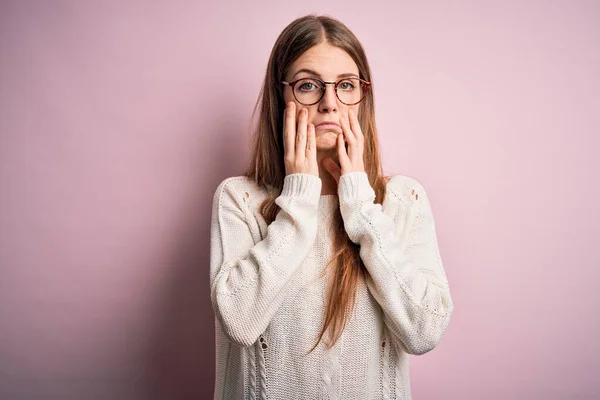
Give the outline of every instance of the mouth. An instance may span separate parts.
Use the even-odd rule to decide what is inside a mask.
[[[320,124],[315,126],[315,130],[318,131],[334,131],[340,133],[341,133],[341,128],[338,124],[332,123],[322,123]]]

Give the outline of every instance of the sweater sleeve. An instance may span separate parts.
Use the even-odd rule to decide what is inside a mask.
[[[268,225],[266,238],[255,244],[243,202],[244,192],[236,189],[234,178],[227,179],[221,183],[214,194],[211,224],[210,280],[212,305],[217,319],[230,340],[242,346],[251,346],[264,331],[282,303],[286,293],[285,286],[311,250],[317,233],[318,208],[322,181],[315,175],[298,173],[287,175],[284,179],[282,191],[275,201],[281,209],[272,223]]]
[[[386,187],[386,207],[389,200],[394,217],[384,213],[381,204],[374,203],[375,193],[365,172],[351,172],[341,176],[338,189],[342,214],[346,231],[353,242],[360,245],[360,255],[369,273],[366,285],[382,308],[386,325],[410,354],[423,354],[433,349],[439,342],[448,325],[454,307],[438,247],[434,222],[430,201],[422,185],[415,178],[401,176],[393,177]]]

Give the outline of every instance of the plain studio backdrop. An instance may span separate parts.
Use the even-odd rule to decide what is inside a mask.
[[[209,295],[209,231],[212,196],[219,181],[240,174],[248,161],[249,124],[272,46],[281,30],[295,18],[310,13],[329,14],[347,24],[364,44],[373,72],[377,119],[385,173],[415,176],[428,191],[434,212],[440,249],[456,306],[451,323],[439,346],[428,354],[411,357],[411,379],[414,399],[590,399],[599,397],[599,222],[600,74],[600,3],[595,1],[436,1],[302,1],[298,2],[86,1],[1,1],[0,12],[0,399],[211,399],[214,380],[214,318]]]

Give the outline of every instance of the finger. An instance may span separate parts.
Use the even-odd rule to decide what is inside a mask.
[[[322,164],[328,173],[338,182],[341,175],[341,169],[329,156],[322,161]]]
[[[296,145],[295,149],[296,159],[301,160],[305,159],[306,155],[307,131],[307,124],[308,114],[307,109],[303,107],[300,111],[296,131]]]
[[[306,157],[311,161],[315,161],[316,163],[316,137],[314,124],[310,123],[308,126],[308,133],[306,151]]]
[[[357,143],[358,147],[358,150],[362,150],[364,143],[364,135],[360,126],[356,110],[350,109],[349,111],[350,127],[356,138]]]
[[[294,102],[288,102],[284,114],[284,154],[286,157],[293,156],[295,149],[295,136],[296,132],[295,113],[295,106]]]
[[[356,147],[355,143],[356,143],[354,135],[350,127],[349,121],[347,116],[343,116],[341,119],[342,130],[345,137],[345,139],[348,143],[349,147],[348,151],[348,155],[350,159],[354,159]]]
[[[342,171],[343,172],[350,171],[351,169],[351,164],[346,151],[344,139],[344,135],[338,135],[337,139],[337,143],[338,157]]]

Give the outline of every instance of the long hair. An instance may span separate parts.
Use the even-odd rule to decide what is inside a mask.
[[[275,43],[270,56],[263,85],[254,110],[254,115],[258,112],[253,138],[251,162],[244,175],[253,179],[260,186],[269,190],[272,194],[261,204],[260,212],[269,224],[274,220],[280,209],[275,203],[275,199],[282,191],[285,174],[283,136],[283,113],[285,106],[281,82],[293,62],[308,49],[323,42],[342,49],[351,56],[358,67],[360,78],[371,81],[371,73],[363,47],[353,33],[341,21],[325,16],[308,15],[292,21],[282,32]],[[359,247],[350,240],[344,228],[342,216],[338,207],[334,216],[335,237],[334,244],[334,255],[326,267],[331,269],[332,277],[328,291],[323,325],[316,342],[310,351],[314,350],[327,332],[330,338],[326,343],[329,349],[335,344],[341,335],[354,308],[357,289],[368,273],[359,255]],[[387,178],[383,176],[376,132],[373,90],[372,85],[359,109],[358,119],[365,138],[364,147],[364,166],[370,182],[376,194],[375,202],[381,204],[385,195],[385,185]]]

